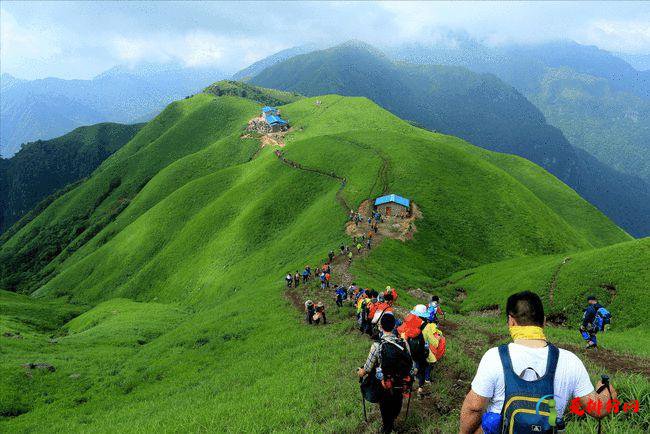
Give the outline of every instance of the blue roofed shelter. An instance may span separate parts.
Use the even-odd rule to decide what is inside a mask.
[[[262,107],[262,113],[264,117],[272,132],[283,131],[288,130],[289,126],[288,122],[280,117],[280,113],[276,108],[268,106]]]
[[[401,196],[394,194],[383,196],[377,198],[374,203],[375,209],[383,215],[388,216],[410,215],[411,207],[410,200]]]

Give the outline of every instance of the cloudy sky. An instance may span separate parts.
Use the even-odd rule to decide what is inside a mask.
[[[436,41],[451,32],[466,34],[484,43],[495,45],[567,39],[613,51],[635,54],[650,54],[650,2],[571,2],[419,3],[363,2],[359,3],[297,2],[281,3],[167,2],[14,2],[2,0],[0,4],[0,71],[28,79],[52,76],[66,78],[89,78],[118,64],[133,65],[142,62],[175,62],[190,66],[213,66],[229,71],[235,71],[257,60],[282,49],[307,43],[330,44],[353,38],[380,45],[395,44],[405,41]]]

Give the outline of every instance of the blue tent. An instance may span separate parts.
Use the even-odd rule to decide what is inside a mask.
[[[376,199],[374,205],[376,206],[384,204],[393,202],[408,208],[410,208],[410,200],[395,194],[383,196]]]

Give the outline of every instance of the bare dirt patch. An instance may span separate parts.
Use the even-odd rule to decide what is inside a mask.
[[[412,202],[412,209],[411,216],[406,218],[394,217],[384,217],[382,221],[378,223],[378,231],[376,235],[388,238],[397,239],[401,241],[406,241],[413,238],[414,233],[417,231],[415,220],[422,218],[422,214],[416,204]],[[363,221],[358,225],[351,221],[346,224],[346,233],[353,237],[358,237],[367,234],[370,228],[367,222],[367,218],[372,218],[373,212],[373,200],[366,200],[361,203],[358,209],[359,214],[363,217]]]

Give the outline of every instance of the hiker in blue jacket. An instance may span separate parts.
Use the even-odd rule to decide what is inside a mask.
[[[588,342],[586,349],[595,348],[597,347],[597,339],[596,334],[600,331],[604,331],[605,325],[609,323],[611,316],[609,312],[600,304],[594,295],[587,296],[588,306],[584,311],[583,320],[580,329],[583,339]]]

